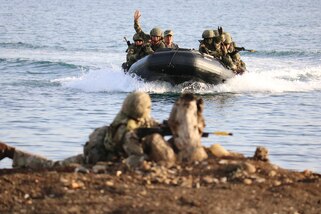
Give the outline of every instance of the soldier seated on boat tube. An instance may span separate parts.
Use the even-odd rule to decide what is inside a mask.
[[[222,55],[222,62],[229,68],[234,71],[236,71],[236,67],[237,68],[232,59],[232,54],[235,50],[233,44],[232,39],[229,33],[225,32],[223,34],[224,41],[222,43],[221,49],[223,54]]]
[[[232,40],[231,35],[227,32],[223,32],[222,26],[217,29],[219,30],[204,30],[202,36],[204,40],[200,40],[199,50],[201,53],[205,53],[211,55],[215,58],[220,60],[225,66],[233,71],[238,74],[242,74],[246,69],[245,63],[240,59],[239,51],[236,48],[236,44]]]
[[[203,40],[200,40],[199,51],[201,53],[209,54],[215,58],[220,59],[222,55],[221,49],[220,47],[220,43],[214,41],[217,41],[217,38],[216,38],[213,30],[204,30],[202,34],[202,36]]]
[[[246,69],[246,65],[241,59],[241,57],[239,53],[236,53],[232,55],[232,58],[233,62],[236,66],[236,71],[234,71],[238,74],[242,74],[244,73]]]
[[[223,37],[224,41],[222,43],[222,53],[223,51],[222,61],[225,65],[236,73],[241,74],[245,71],[246,67],[245,63],[241,60],[240,55],[236,49],[236,45],[235,42],[232,41],[232,38],[230,34],[226,32],[223,33]]]
[[[137,33],[133,35],[134,44],[132,44],[128,47],[126,59],[127,61],[121,66],[126,70],[128,70],[131,66],[134,63],[145,56],[150,54],[154,52],[150,46],[150,44],[148,43],[144,43],[144,41],[142,37],[138,34]]]
[[[150,41],[151,47],[155,52],[158,49],[167,47],[166,46],[163,40],[163,33],[161,29],[156,27],[151,30],[149,34],[144,33],[139,23],[139,19],[141,15],[140,12],[141,11],[136,10],[134,14],[134,26],[136,33],[138,33],[143,39],[145,43],[149,43]]]
[[[62,161],[55,161],[17,149],[0,141],[0,160],[6,157],[12,159],[12,165],[16,168],[26,168],[37,169],[50,168],[60,166],[68,166],[75,163],[82,164],[95,164],[100,161],[112,161],[125,159],[125,163],[130,167],[136,167],[143,163],[144,160],[152,161],[169,166],[175,163],[176,157],[173,149],[168,142],[164,140],[163,136],[157,133],[150,134],[142,138],[138,137],[135,131],[136,128],[144,128],[157,127],[160,125],[150,116],[151,108],[151,100],[149,94],[142,92],[133,92],[128,95],[124,101],[120,110],[113,121],[109,126],[105,126],[95,129],[93,133],[89,136],[89,141],[85,144],[83,154],[77,155],[66,159]]]
[[[172,30],[165,30],[164,33],[164,41],[166,48],[177,49],[178,49],[178,45],[173,42],[173,38],[174,34]]]

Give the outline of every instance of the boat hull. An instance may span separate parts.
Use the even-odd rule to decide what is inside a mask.
[[[172,49],[166,49],[161,51],[158,51],[141,59],[133,64],[128,71],[128,73],[136,75],[147,81],[165,81],[174,84],[179,84],[190,81],[203,82],[213,84],[217,84],[224,83],[228,79],[234,77],[235,73],[222,65],[220,61],[207,54],[201,54],[197,51],[184,49],[170,50]]]

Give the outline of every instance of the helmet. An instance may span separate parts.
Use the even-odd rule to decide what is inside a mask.
[[[219,36],[219,34],[218,30],[213,30],[214,34],[215,37]]]
[[[214,37],[214,33],[213,30],[204,30],[202,34],[202,38],[206,39],[209,38],[213,38]]]
[[[223,34],[218,37],[220,37],[220,41],[224,43],[226,39],[225,33],[223,33]]]
[[[150,115],[151,107],[151,101],[150,97],[147,93],[141,92],[133,92],[128,95],[125,99],[123,103],[121,111],[127,116],[136,119],[142,118],[151,116]]]
[[[135,35],[134,33],[133,40],[136,41],[143,41],[143,38],[139,35],[141,34],[136,33]]]
[[[225,37],[224,44],[228,44],[232,43],[232,39],[230,34],[226,32],[224,33]]]
[[[223,40],[221,39],[224,39],[220,36],[216,36],[213,38],[215,43],[218,44],[222,42]]]
[[[241,59],[241,57],[239,53],[237,53],[232,56],[233,61],[240,61]]]
[[[153,36],[163,37],[163,33],[161,29],[159,28],[154,28],[150,31],[150,35]]]
[[[171,35],[169,36],[171,36],[175,35],[174,34],[172,30],[166,30],[164,33],[164,37]]]

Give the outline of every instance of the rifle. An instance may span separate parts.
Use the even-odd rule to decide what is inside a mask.
[[[125,36],[124,39],[126,42],[129,47],[131,45],[130,40],[129,42]]]
[[[140,139],[146,136],[157,133],[163,136],[170,136],[173,134],[168,126],[161,126],[163,127],[147,128],[139,128],[135,129],[135,131],[137,135]],[[232,136],[233,134],[233,133],[221,131],[216,131],[218,132],[204,132],[202,133],[202,137],[209,137],[210,134],[220,136]]]
[[[252,52],[256,52],[256,50],[245,49],[244,47],[234,47],[237,52],[242,51]]]
[[[129,42],[125,36],[124,38],[125,42],[126,42],[128,47],[131,45],[130,40]],[[128,48],[127,48],[125,52],[128,52]]]
[[[235,52],[244,51],[251,52],[256,52],[256,50],[245,49],[244,47],[235,47],[235,51],[236,50]],[[219,26],[218,29],[219,35],[222,35],[223,33],[223,28]]]

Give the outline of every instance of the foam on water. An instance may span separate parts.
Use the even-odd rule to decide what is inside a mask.
[[[247,73],[241,76],[238,76],[229,80],[226,84],[215,87],[217,91],[224,92],[265,92],[272,93],[295,92],[303,92],[317,90],[321,90],[321,81],[319,72],[321,67],[317,67],[315,68],[308,68],[300,70],[289,70],[285,69],[281,70],[277,69],[273,70],[268,70],[265,72],[260,72],[256,71]]]
[[[61,83],[63,87],[67,88],[78,89],[87,92],[129,92],[135,90],[157,93],[164,93],[172,90],[174,88],[168,83],[147,83],[141,80],[136,76],[126,74],[118,68],[119,69],[108,68],[104,68],[106,69],[91,70],[77,77],[68,77],[56,79],[52,80],[52,82],[57,82]]]
[[[155,93],[179,93],[189,91],[202,94],[223,92],[242,93],[254,92],[263,93],[303,92],[317,90],[321,90],[321,81],[320,66],[312,66],[306,67],[299,65],[301,64],[288,66],[288,62],[284,62],[274,63],[272,66],[267,60],[263,64],[260,59],[255,59],[259,61],[250,62],[255,66],[250,71],[241,76],[237,76],[229,80],[225,84],[215,85],[200,83],[186,83],[175,86],[171,86],[169,83],[161,82],[145,82],[134,76],[130,75],[124,74],[119,67],[98,69],[92,69],[76,77],[68,77],[52,80],[55,82],[60,82],[63,87],[77,89],[89,92],[127,92],[137,90]]]

